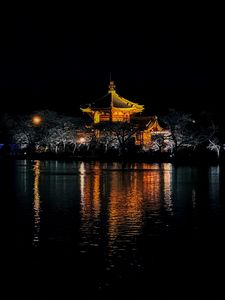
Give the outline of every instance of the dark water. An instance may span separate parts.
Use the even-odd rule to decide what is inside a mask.
[[[8,197],[16,206],[13,234],[16,239],[11,266],[12,274],[11,287],[19,299],[23,296],[32,299],[55,299],[56,295],[61,299],[106,299],[110,298],[161,299],[188,299],[192,297],[204,300],[203,295],[211,295],[211,299],[223,299],[224,293],[224,222],[225,218],[224,179],[224,169],[218,166],[204,167],[176,167],[168,163],[160,164],[152,164],[138,163],[122,165],[118,163],[43,161],[24,161],[11,162],[5,177],[4,188],[8,190]]]

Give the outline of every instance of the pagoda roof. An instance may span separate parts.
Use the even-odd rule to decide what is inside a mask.
[[[85,105],[80,109],[84,110],[91,109],[91,110],[108,109],[113,108],[129,110],[133,110],[139,112],[140,112],[144,110],[144,106],[126,99],[122,97],[115,91],[115,87],[113,82],[110,82],[109,89],[108,93],[99,99],[94,102]]]
[[[155,116],[149,116],[133,117],[132,120],[133,123],[138,125],[140,129],[140,130],[157,131],[164,131],[164,129],[159,125],[157,116],[153,115]]]

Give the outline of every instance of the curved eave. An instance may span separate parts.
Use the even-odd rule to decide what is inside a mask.
[[[144,109],[144,105],[141,105],[139,104],[126,99],[127,98],[122,97],[114,91],[110,93],[112,93],[112,97],[113,95],[113,94],[118,98],[119,98],[120,101],[129,106],[130,106],[134,107],[138,109],[142,109],[142,110]]]
[[[124,98],[119,96],[121,100],[122,101],[127,104],[130,105],[131,105],[137,108],[142,109],[140,108],[144,109],[144,105],[141,105],[137,103],[130,101]]]
[[[141,105],[134,104],[130,105],[130,107],[126,107],[122,108],[114,106],[113,107],[113,108],[118,109],[126,109],[124,110],[128,109],[142,111],[144,110],[144,106],[142,105]]]
[[[147,123],[146,128],[146,130],[151,131],[153,130],[154,131],[160,132],[164,130],[158,123],[156,120],[154,123],[153,121],[153,123],[148,125]],[[155,130],[156,129],[158,130]]]
[[[89,113],[93,112],[91,111],[93,110],[89,107],[85,108],[80,108],[82,112]]]

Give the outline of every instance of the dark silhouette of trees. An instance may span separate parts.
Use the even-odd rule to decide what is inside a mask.
[[[117,149],[118,151],[119,156],[122,156],[126,154],[130,149],[134,147],[134,135],[139,129],[138,127],[133,125],[132,123],[126,122],[116,122],[114,123],[101,124],[95,128],[99,131],[99,135],[101,142],[105,144],[105,152],[106,152],[111,148]]]
[[[141,150],[135,143],[135,136],[140,132],[140,126],[131,122],[108,122],[96,124],[87,124],[82,118],[78,118],[62,115],[56,112],[47,110],[41,111],[36,111],[29,115],[20,116],[14,121],[7,117],[1,118],[1,132],[13,133],[13,141],[20,146],[22,152],[31,153],[48,153],[78,155],[101,155],[123,157],[135,154],[151,157],[161,158],[180,157],[184,159],[192,157],[202,157],[202,153],[207,157],[208,153],[219,159],[224,148],[221,138],[220,129],[216,123],[215,119],[209,115],[204,113],[193,116],[192,114],[181,111],[170,109],[168,113],[160,118],[163,126],[166,130],[159,132],[152,132],[148,145]],[[39,116],[42,122],[33,122],[33,116]]]
[[[25,149],[31,153],[38,152],[53,152],[57,153],[66,151],[66,146],[69,145],[74,148],[76,144],[76,131],[82,127],[81,119],[79,119],[67,116],[61,115],[56,112],[52,111],[45,110],[43,111],[36,111],[30,115],[20,116],[17,120],[16,125],[14,129],[14,133],[13,138],[16,143],[20,145],[21,149]],[[39,116],[43,120],[38,124],[33,123],[32,118],[34,115]]]

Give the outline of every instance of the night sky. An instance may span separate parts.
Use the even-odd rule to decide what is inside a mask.
[[[221,109],[225,94],[224,84],[225,80],[225,36],[223,20],[219,14],[219,9],[215,12],[208,10],[184,7],[180,8],[160,9],[156,10],[139,5],[119,6],[112,2],[108,7],[87,6],[82,9],[50,10],[46,11],[42,8],[40,14],[35,8],[29,13],[19,12],[2,19],[1,32],[0,88],[1,110],[11,112],[27,112],[39,109],[48,109],[76,115],[80,114],[79,107],[81,103],[92,102],[107,93],[110,73],[117,86],[117,91],[121,96],[144,105],[149,113],[160,113],[171,107],[191,111],[208,110],[222,114]]]

